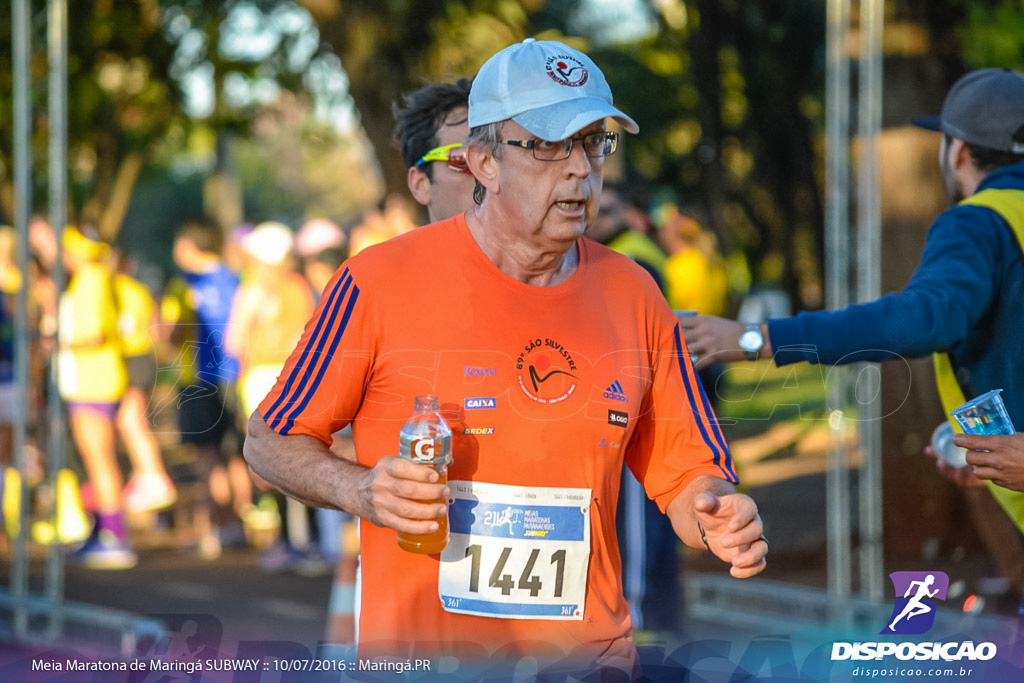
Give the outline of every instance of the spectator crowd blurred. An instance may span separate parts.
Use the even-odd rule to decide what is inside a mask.
[[[11,227],[0,227],[0,515],[0,550],[7,552],[18,527],[22,477],[27,478],[29,537],[35,546],[65,545],[69,560],[91,569],[124,570],[137,565],[137,546],[159,535],[209,561],[219,558],[226,548],[256,547],[262,550],[261,566],[268,571],[333,573],[342,528],[336,519],[310,511],[253,480],[240,454],[246,416],[269,388],[300,335],[324,284],[350,252],[350,233],[364,247],[413,228],[414,222],[401,200],[394,199],[349,231],[322,217],[294,227],[276,221],[241,225],[228,230],[203,217],[184,222],[174,233],[172,251],[175,268],[157,288],[136,278],[137,260],[100,239],[89,225],[56,230],[40,215],[31,220],[29,238],[30,260],[23,272],[17,259],[18,234]],[[18,388],[15,383],[16,298],[23,287],[27,292],[29,337],[26,466],[20,471],[13,467],[13,428]],[[55,377],[70,436],[65,467],[55,474],[45,471],[51,436],[46,417],[51,377]],[[54,280],[59,267],[67,285],[59,294]]]

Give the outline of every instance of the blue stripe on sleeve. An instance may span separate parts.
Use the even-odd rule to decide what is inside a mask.
[[[286,436],[294,424],[294,420],[305,409],[323,378],[330,360],[335,352],[338,344],[344,334],[353,309],[358,298],[360,291],[358,287],[353,284],[342,319],[331,336],[331,342],[324,359],[319,368],[314,379],[304,389],[304,394],[300,402],[291,409],[286,422],[279,432]],[[318,356],[322,348],[317,348]],[[321,342],[321,346],[326,337]]]
[[[330,329],[340,304],[353,280],[347,268],[335,284],[323,309],[327,314],[319,317],[309,342],[303,350],[287,379],[280,395],[264,416],[264,420],[271,428],[276,430],[282,422],[284,410],[296,401],[295,397],[302,391],[315,363],[319,356],[313,355],[314,362],[307,365],[312,349],[316,346],[316,354],[321,350],[326,338],[325,331]],[[299,380],[299,373],[303,374]]]
[[[710,448],[714,455],[713,462],[722,472],[725,479],[733,483],[738,483],[738,478],[732,469],[730,453],[722,438],[721,447],[713,441],[709,434],[702,418],[702,406],[707,404],[707,399],[698,380],[695,393],[693,384],[686,373],[685,361],[683,357],[683,346],[681,338],[680,328],[677,323],[674,331],[676,360],[679,366],[681,378],[686,390],[691,409],[694,414],[700,433],[706,445]],[[708,419],[713,429],[718,432],[718,424]],[[699,394],[701,401],[701,405],[698,404],[695,394]],[[717,438],[721,438],[720,433],[716,433]]]
[[[712,431],[716,441],[721,448],[725,456],[725,462],[724,467],[732,475],[729,478],[732,483],[738,483],[738,476],[735,471],[731,454],[717,419],[711,420],[710,418],[714,413],[702,384],[698,381],[699,396],[702,404],[709,419]]]

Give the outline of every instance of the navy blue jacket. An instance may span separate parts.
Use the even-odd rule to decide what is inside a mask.
[[[898,356],[918,358],[936,352],[949,352],[960,385],[968,399],[994,388],[1004,388],[1002,396],[1017,430],[1024,430],[1024,257],[1019,242],[1001,216],[988,208],[966,205],[949,208],[934,221],[928,233],[921,262],[904,290],[887,294],[872,302],[852,305],[837,311],[805,312],[791,318],[772,320],[767,325],[777,365],[805,361],[828,364],[891,360]],[[1024,189],[1024,162],[994,170],[981,183],[977,191],[992,188]]]

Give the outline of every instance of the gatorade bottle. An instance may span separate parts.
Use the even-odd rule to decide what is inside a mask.
[[[452,433],[450,428],[439,412],[439,402],[437,397],[432,395],[423,395],[415,398],[415,412],[402,427],[400,434],[400,457],[415,463],[434,468],[439,474],[438,484],[447,484],[447,469],[451,461],[451,449]],[[397,539],[400,547],[407,551],[426,554],[440,553],[447,545],[449,538],[448,518],[447,513],[438,520],[440,525],[438,530],[433,533],[419,535],[398,533]],[[431,502],[446,502],[441,500]]]

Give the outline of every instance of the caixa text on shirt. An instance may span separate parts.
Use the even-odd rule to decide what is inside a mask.
[[[464,399],[464,410],[496,409],[496,399],[493,397],[468,397]]]

